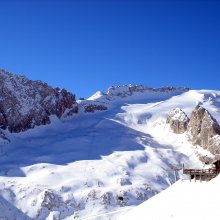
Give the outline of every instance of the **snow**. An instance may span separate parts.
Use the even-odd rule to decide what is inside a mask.
[[[25,220],[30,220],[30,218],[6,200],[4,197],[0,196],[0,219],[6,220],[8,219]],[[4,193],[8,193],[6,192],[1,192],[1,194]]]
[[[104,92],[98,91],[97,92],[88,98],[87,100],[94,100],[92,101],[99,99],[100,99],[104,96],[106,95],[103,93]]]
[[[6,144],[0,143],[1,148],[0,159],[0,195],[8,202],[27,216],[38,220],[55,218],[62,219],[116,219],[124,212],[140,204],[146,200],[150,201],[157,198],[156,194],[166,193],[163,189],[181,186],[181,181],[172,186],[176,180],[182,178],[181,170],[174,172],[172,168],[181,168],[183,163],[187,166],[201,168],[203,164],[197,159],[201,155],[209,155],[207,151],[197,146],[193,146],[188,140],[186,134],[173,134],[166,122],[166,118],[169,111],[177,107],[182,109],[188,116],[192,112],[197,102],[201,102],[220,122],[219,110],[220,91],[201,91],[191,90],[187,92],[179,90],[157,91],[148,89],[144,92],[134,92],[131,96],[121,97],[110,97],[99,92],[84,102],[89,103],[105,102],[109,110],[86,114],[82,111],[77,115],[60,119],[56,117],[51,117],[52,124],[42,126],[17,134],[6,133],[12,142]],[[123,196],[123,202],[118,198]],[[11,192],[6,194],[2,190]],[[0,211],[2,204],[0,202]],[[7,211],[4,215],[8,215]]]
[[[197,179],[197,182],[186,180],[180,180],[167,189],[145,202],[118,218],[118,220],[132,220],[138,217],[139,220],[143,220],[147,219],[152,220],[184,220],[188,219],[201,220],[218,220],[220,217],[219,206],[220,190],[219,192],[220,177],[216,177],[216,178],[209,182],[199,182]]]
[[[216,135],[212,137],[213,142],[216,143],[220,143],[220,135]]]
[[[183,122],[187,122],[188,121],[188,117],[180,108],[176,108],[172,110],[169,112],[169,114],[173,120],[178,120]]]

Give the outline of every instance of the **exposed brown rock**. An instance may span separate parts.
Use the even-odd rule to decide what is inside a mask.
[[[206,109],[198,105],[192,113],[190,120],[190,122],[187,129],[188,130],[189,136],[193,144],[197,144],[201,146],[205,149],[208,149],[212,154],[220,153],[220,127],[218,123]]]
[[[122,98],[130,96],[137,92],[142,93],[147,91],[152,92],[171,92],[178,91],[182,93],[188,91],[189,89],[184,87],[180,87],[174,88],[176,87],[171,87],[167,86],[159,88],[152,88],[148,86],[144,85],[129,84],[127,85],[115,86],[111,86],[107,91],[107,95],[110,97],[117,96],[122,97]]]
[[[35,81],[29,80],[23,76],[14,75],[10,73],[0,69],[0,128],[5,130],[7,127],[9,131],[14,132],[19,132],[24,131],[37,125],[42,125],[50,123],[49,115],[55,115],[60,118],[64,113],[69,114],[77,113],[78,109],[77,104],[75,100],[75,95],[68,92],[64,89],[60,90],[59,88],[53,88],[44,83],[40,81]]]
[[[107,110],[107,107],[104,105],[89,104],[90,105],[86,105],[84,108],[84,112],[86,113],[90,112],[95,113],[93,112],[98,111]]]
[[[209,143],[209,147],[210,153],[211,151],[214,155],[218,155],[218,159],[219,159],[220,153],[220,135],[216,135],[210,139]]]
[[[179,108],[176,108],[169,112],[167,119],[167,123],[170,124],[170,127],[174,133],[180,134],[185,132],[187,130],[188,122],[189,124],[189,119],[187,115]]]

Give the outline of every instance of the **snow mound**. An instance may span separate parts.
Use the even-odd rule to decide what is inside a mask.
[[[101,91],[97,91],[97,92],[88,98],[87,100],[94,100],[102,98],[102,97],[106,95],[102,92]]]
[[[118,218],[118,220],[132,220],[137,218],[138,215],[138,220],[144,220],[148,219],[153,220],[184,220],[188,219],[201,220],[201,219],[206,220],[216,220],[220,219],[219,204],[220,193],[219,188],[220,180],[220,176],[219,176],[209,182],[190,182],[189,180],[179,181],[167,189],[145,202]]]
[[[189,120],[188,116],[184,113],[186,112],[183,112],[183,110],[179,108],[176,108],[172,110],[169,112],[169,120],[177,120],[183,122],[188,122]]]

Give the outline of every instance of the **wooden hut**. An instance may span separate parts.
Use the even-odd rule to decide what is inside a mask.
[[[183,164],[183,174],[186,174],[190,176],[190,182],[193,179],[203,181],[208,181],[217,176],[220,172],[220,160],[215,160],[210,163],[210,165],[213,165],[212,168],[204,169],[186,169]]]
[[[217,170],[215,171],[220,171],[220,160],[216,160],[211,163],[213,164],[215,169]]]

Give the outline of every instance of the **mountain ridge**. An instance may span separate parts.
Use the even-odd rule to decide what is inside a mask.
[[[55,89],[40,81],[35,81],[27,79],[25,76],[14,75],[10,73],[0,69],[0,128],[3,130],[7,129],[11,132],[19,132],[24,131],[38,125],[44,125],[50,123],[50,118],[48,116],[55,115],[59,118],[63,116],[64,113],[68,115],[76,113],[78,111],[78,107],[75,99],[75,95],[68,92],[64,89],[55,88]]]
[[[123,89],[119,85],[121,94],[115,88],[113,96],[100,92],[86,100],[77,100],[78,113],[66,117],[53,115],[49,116],[51,123],[29,129],[23,132],[11,133],[7,130],[3,130],[11,141],[7,144],[0,142],[0,195],[27,216],[35,220],[64,219],[81,219],[86,218],[95,220],[102,219],[117,219],[120,211],[140,204],[167,188],[183,176],[180,170],[175,172],[171,168],[181,168],[183,163],[187,166],[198,168],[204,166],[198,157],[212,154],[208,151],[192,144],[186,137],[186,133],[176,134],[170,131],[170,127],[166,122],[167,116],[171,109],[178,107],[182,109],[187,115],[191,114],[197,102],[201,103],[215,117],[218,122],[220,121],[218,104],[220,95],[220,91],[180,90],[176,89],[156,90],[147,88],[142,92],[130,87]],[[95,107],[94,111],[85,111],[86,106]],[[101,109],[96,106],[104,106],[108,109]]]
[[[136,93],[155,92],[166,92],[179,91],[184,92],[189,90],[188,88],[180,87],[169,87],[169,86],[158,88],[154,88],[144,85],[131,84],[119,86],[112,86],[107,89],[106,93],[100,92],[98,99],[97,93],[95,100],[93,95],[85,101],[77,102],[75,98],[75,94],[69,92],[64,89],[54,88],[39,80],[30,80],[23,75],[15,75],[0,68],[0,85],[1,89],[0,94],[0,129],[4,130],[7,129],[11,132],[21,132],[35,127],[36,126],[43,125],[51,123],[50,118],[51,115],[55,115],[59,118],[78,113],[78,103],[81,103],[80,107],[82,107],[84,112],[93,112],[108,109],[104,101],[112,101],[116,97],[124,98],[132,96]],[[101,97],[104,98],[103,103],[94,103],[97,98],[99,102]],[[3,131],[1,131],[1,137],[6,140],[6,138]]]

